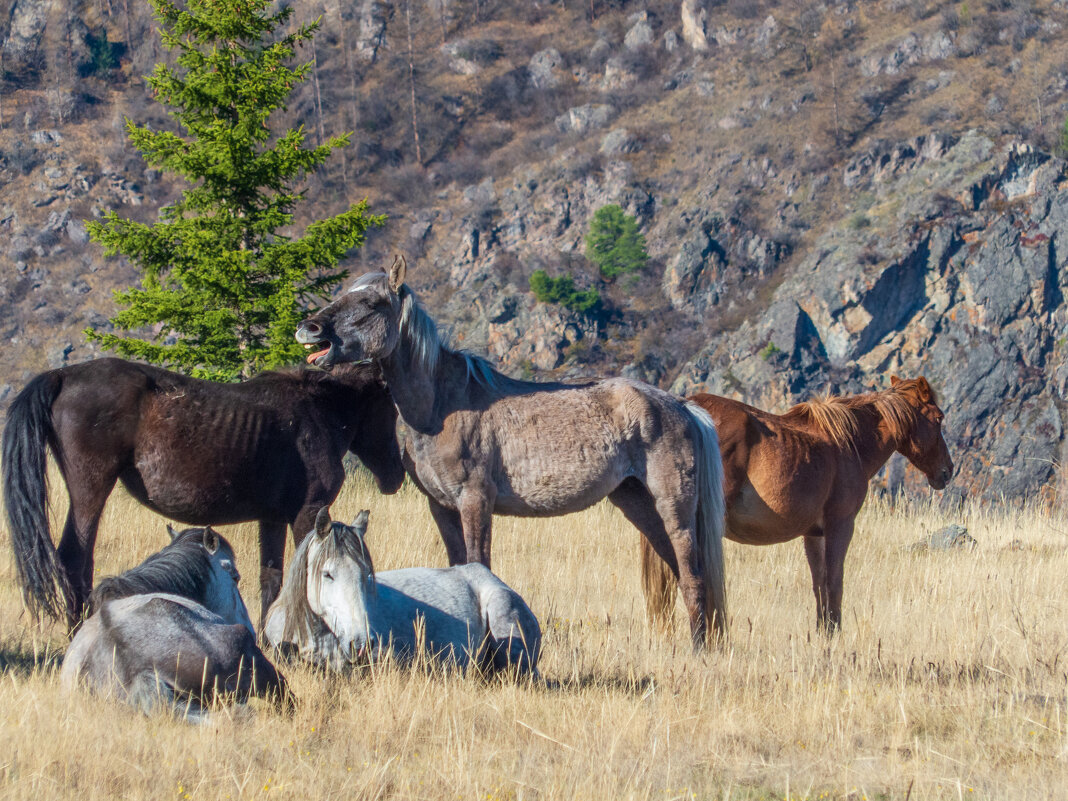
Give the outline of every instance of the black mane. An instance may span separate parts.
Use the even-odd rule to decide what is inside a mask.
[[[172,542],[158,552],[149,556],[143,563],[119,575],[106,577],[100,581],[91,593],[88,612],[91,616],[107,601],[141,594],[156,593],[166,593],[186,597],[198,602],[204,601],[211,571],[210,556],[203,544],[204,528],[193,528],[181,531]],[[232,555],[232,546],[220,536],[220,547]]]

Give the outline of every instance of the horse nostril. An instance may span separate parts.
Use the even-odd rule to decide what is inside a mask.
[[[315,322],[308,321],[302,324],[302,328],[308,333],[312,335],[318,335],[322,333],[322,326]]]

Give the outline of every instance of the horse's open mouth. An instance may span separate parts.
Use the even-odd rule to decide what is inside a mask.
[[[328,341],[322,341],[315,343],[306,343],[304,347],[308,350],[312,350],[306,357],[306,362],[315,366],[322,367],[328,367],[332,365],[334,352],[334,344]]]

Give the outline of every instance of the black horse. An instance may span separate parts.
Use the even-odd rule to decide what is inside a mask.
[[[286,524],[291,525],[297,544],[313,528],[318,509],[333,502],[344,480],[343,455],[349,449],[371,470],[382,493],[396,492],[405,472],[395,437],[396,409],[376,367],[362,365],[325,372],[303,368],[265,373],[240,384],[224,384],[194,379],[153,366],[107,358],[50,371],[36,376],[11,403],[2,437],[4,498],[23,597],[35,616],[65,617],[72,628],[80,622],[92,585],[94,544],[104,504],[118,479],[139,502],[167,517],[192,525],[224,524],[255,520],[260,522],[261,608],[264,613],[278,594],[282,578]],[[70,507],[58,549],[52,543],[47,515],[46,444],[52,449],[69,494]]]

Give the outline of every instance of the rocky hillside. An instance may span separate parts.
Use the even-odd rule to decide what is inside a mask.
[[[1068,69],[1059,57],[1068,41],[1068,9],[1063,2],[751,2],[692,0],[680,2],[456,0],[299,0],[296,18],[322,17],[314,79],[299,89],[282,125],[304,124],[316,134],[355,130],[354,146],[313,177],[300,224],[364,196],[390,219],[351,260],[353,273],[379,265],[396,250],[408,254],[411,280],[458,345],[487,354],[515,375],[629,374],[682,393],[705,388],[775,410],[822,391],[849,392],[884,387],[891,373],[925,374],[942,394],[951,449],[960,466],[955,495],[1055,499],[1061,458],[1068,324],[1059,233],[1068,225],[1060,136],[1068,108]],[[151,103],[139,78],[163,57],[143,0],[0,0],[0,252],[5,258],[0,291],[7,348],[0,352],[0,395],[39,370],[96,355],[79,333],[86,325],[103,326],[112,311],[110,289],[136,281],[136,271],[87,242],[82,220],[110,208],[147,220],[177,191],[168,177],[146,169],[123,137],[123,116],[165,127],[166,113]],[[640,220],[652,259],[639,278],[606,283],[582,255],[590,217],[607,203],[618,203]],[[534,300],[528,278],[535,269],[574,276],[577,286],[597,288],[604,303],[587,316]],[[411,107],[410,57],[416,100]]]

